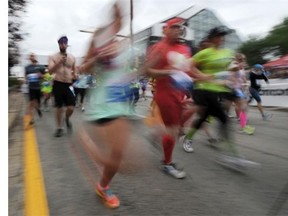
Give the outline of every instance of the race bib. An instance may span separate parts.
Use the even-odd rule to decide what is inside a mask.
[[[185,73],[181,71],[175,71],[169,76],[172,78],[173,82],[173,86],[177,88],[178,89],[186,91],[188,90],[188,91],[193,89],[193,83],[192,78]]]
[[[129,101],[130,97],[132,94],[132,90],[130,87],[130,83],[125,83],[127,84],[118,85],[111,85],[106,87],[107,89],[107,97],[106,102],[125,102]]]

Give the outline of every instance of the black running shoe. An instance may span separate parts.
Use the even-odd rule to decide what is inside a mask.
[[[55,137],[59,137],[63,136],[63,129],[62,128],[58,128],[55,133],[54,136]]]

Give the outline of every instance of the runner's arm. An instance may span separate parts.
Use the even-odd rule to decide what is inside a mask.
[[[195,81],[200,80],[198,81],[211,80],[213,79],[213,75],[209,75],[205,74],[198,69],[198,65],[192,60],[190,67],[190,71],[187,74],[192,77]]]
[[[169,69],[156,69],[156,66],[160,63],[161,59],[161,50],[156,46],[151,48],[147,55],[147,58],[144,65],[140,70],[140,73],[144,74],[152,78],[155,78],[161,76],[166,76],[171,74],[171,70]]]

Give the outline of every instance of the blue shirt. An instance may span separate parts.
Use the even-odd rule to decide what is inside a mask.
[[[25,67],[25,75],[28,81],[29,90],[30,89],[40,89],[41,87],[41,77],[40,75],[45,73],[45,67],[41,65],[37,65],[31,64]]]

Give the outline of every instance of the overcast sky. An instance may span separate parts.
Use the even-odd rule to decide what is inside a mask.
[[[82,56],[85,52],[91,34],[78,32],[81,29],[93,29],[110,21],[106,19],[109,9],[109,2],[114,2],[114,0],[31,0],[23,19],[23,31],[30,34],[22,43],[23,53],[35,52],[36,54],[49,55],[58,51],[57,39],[64,34],[68,35],[70,47],[68,51],[77,56]],[[272,27],[282,22],[284,17],[288,17],[288,0],[134,0],[134,31],[141,30],[155,23],[175,14],[180,12],[193,5],[203,6],[213,11],[220,20],[227,26],[236,30],[239,35],[243,40],[247,39],[249,35],[256,35],[265,36]],[[127,5],[124,14],[129,18],[129,5]],[[122,0],[120,1],[129,3],[129,0]]]

